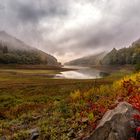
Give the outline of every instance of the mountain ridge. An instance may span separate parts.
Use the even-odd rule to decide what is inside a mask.
[[[4,31],[0,31],[0,46],[1,55],[0,63],[23,63],[23,64],[26,63],[28,64],[33,63],[34,65],[34,63],[38,64],[41,63],[51,66],[49,65],[55,66],[59,66],[61,65],[54,56],[51,55],[43,51],[29,45],[28,45],[24,42],[11,35]],[[4,47],[6,47],[8,51],[7,54],[3,54],[2,52],[3,52]],[[25,61],[24,63],[20,62],[20,58],[21,59],[26,59]],[[20,55],[26,55],[26,58],[20,57]],[[10,58],[13,59],[19,59],[16,61],[10,60]],[[4,60],[4,57],[7,57],[8,61]],[[26,62],[29,58],[30,60],[27,62]],[[32,60],[35,61],[37,62],[32,62]],[[34,60],[33,58],[34,56]],[[28,62],[30,61],[30,63]],[[3,55],[3,58],[2,56]],[[22,61],[24,60],[21,60]]]
[[[132,65],[139,64],[140,66],[140,39],[139,39],[135,41],[130,45],[130,46],[119,49],[114,48],[110,51],[107,53],[108,52],[103,52],[96,54],[80,58],[73,60],[69,62],[65,63],[65,65],[73,65],[84,66],[101,65],[111,66],[112,65],[123,65],[128,64]]]
[[[128,47],[125,47],[120,49],[116,49],[114,48],[101,60],[101,64],[104,65],[122,65],[129,64],[131,65],[140,64],[140,39],[139,39],[135,41]]]
[[[65,65],[73,65],[86,66],[95,65],[99,65],[100,64],[100,60],[106,55],[104,54],[108,54],[105,52],[102,52],[95,54],[83,57],[70,61],[65,63]]]

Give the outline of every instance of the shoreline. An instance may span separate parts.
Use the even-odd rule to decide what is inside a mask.
[[[64,71],[77,70],[73,68],[65,68],[62,66],[53,66],[41,65],[43,64],[39,65],[21,65],[17,64],[19,65],[13,64],[4,64],[6,65],[0,64],[0,69],[20,69],[24,70],[22,69],[31,70],[55,70]]]

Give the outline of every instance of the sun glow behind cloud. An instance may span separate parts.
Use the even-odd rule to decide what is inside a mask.
[[[68,29],[71,28],[81,28],[81,26],[88,26],[89,24],[93,24],[93,22],[96,23],[101,19],[101,13],[95,6],[90,3],[75,3],[75,4],[70,6],[71,12],[71,14],[65,25],[66,30],[68,27]]]
[[[46,29],[47,31],[48,27],[53,32],[49,32],[49,34],[46,32],[44,32],[43,36],[44,40],[52,42],[57,42],[55,45],[57,45],[58,49],[59,47],[61,50],[64,45],[66,49],[67,47],[67,51],[65,54],[61,55],[60,56],[58,52],[54,53],[55,56],[62,62],[64,62],[70,60],[74,57],[75,53],[70,51],[68,47],[73,45],[73,44],[77,43],[77,40],[69,41],[69,40],[65,42],[62,41],[64,36],[66,36],[70,33],[74,33],[77,30],[84,30],[94,24],[98,24],[102,17],[102,14],[100,10],[94,5],[93,4],[84,2],[85,3],[79,3],[75,2],[70,4],[69,7],[69,14],[66,19],[61,18],[51,19],[51,20],[49,23],[47,19],[40,22],[42,28]],[[79,56],[77,53],[77,57],[80,57],[80,55],[85,55],[81,53]],[[53,43],[51,44],[53,47]],[[52,39],[53,37],[53,40],[51,40]],[[50,37],[50,40],[49,39]]]
[[[41,25],[43,28],[47,28],[49,27],[56,31],[54,32],[53,32],[49,35],[54,39],[58,39],[58,40],[70,31],[86,28],[93,24],[97,24],[100,20],[102,16],[101,11],[96,7],[90,3],[79,3],[73,2],[75,3],[71,3],[71,5],[69,7],[70,10],[67,19],[52,19],[49,23],[47,19],[42,21],[41,24]],[[46,32],[46,37],[48,37],[48,35]],[[44,37],[45,39],[45,35],[44,33]]]

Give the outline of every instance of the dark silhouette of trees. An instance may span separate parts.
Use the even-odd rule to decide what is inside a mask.
[[[2,42],[0,42],[0,64],[39,64],[43,63],[47,64],[47,62],[42,60],[40,54],[39,56],[38,52],[34,51],[30,51],[18,50],[10,50],[8,49],[8,45],[6,43]]]
[[[8,47],[6,46],[3,47],[3,52],[4,54],[8,53]]]
[[[105,56],[101,62],[101,64],[106,65],[117,65],[132,64],[136,64],[140,63],[140,44],[133,44],[131,47],[127,48],[123,48],[118,50],[114,49]]]

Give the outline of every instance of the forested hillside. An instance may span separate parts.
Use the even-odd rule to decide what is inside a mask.
[[[102,52],[100,53],[88,56],[73,60],[64,64],[69,65],[77,65],[84,66],[99,65],[100,64],[100,60],[104,57],[106,53],[104,52]]]
[[[132,64],[140,64],[140,42],[139,40],[135,42],[131,45],[131,46],[127,48],[123,48],[118,50],[114,48],[111,52],[110,52],[101,60],[101,64],[106,65],[117,65]]]
[[[0,32],[0,64],[42,64],[55,66],[59,66],[60,64],[58,63],[56,58],[42,51],[35,48],[31,47],[27,45],[23,42],[19,40],[14,37],[13,37],[5,32]]]
[[[132,45],[127,48],[127,47],[120,49],[113,48],[109,53],[104,52],[89,56],[80,58],[75,60],[73,60],[64,64],[68,65],[80,65],[84,66],[99,65],[126,65],[124,64],[136,65],[137,68],[138,66],[140,70],[140,39],[136,41],[132,44]]]

